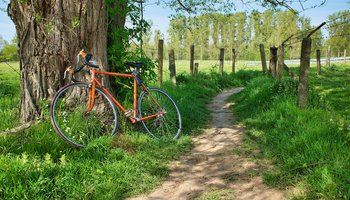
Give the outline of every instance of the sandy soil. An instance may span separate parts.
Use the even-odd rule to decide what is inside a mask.
[[[212,119],[210,128],[204,130],[203,134],[193,138],[194,147],[188,155],[182,156],[179,160],[175,161],[170,164],[170,174],[166,181],[158,188],[149,194],[129,199],[138,200],[161,200],[202,199],[211,199],[208,197],[215,197],[215,199],[234,199],[257,200],[269,199],[278,200],[287,198],[287,192],[279,190],[275,188],[270,188],[263,184],[261,176],[261,172],[268,167],[264,162],[254,161],[252,153],[246,153],[242,144],[244,136],[244,128],[236,124],[234,116],[230,108],[230,104],[226,102],[226,99],[233,94],[240,92],[243,88],[234,88],[222,92],[214,98],[210,106],[212,113]]]

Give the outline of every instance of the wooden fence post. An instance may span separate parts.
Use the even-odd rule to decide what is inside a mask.
[[[328,57],[329,51],[328,53],[328,48],[326,48],[325,51],[325,60],[327,68],[329,64],[328,61]]]
[[[299,84],[298,89],[298,106],[301,108],[305,108],[307,107],[308,95],[308,76],[310,65],[311,42],[311,38],[303,38],[302,43],[301,53],[300,68]]]
[[[169,67],[170,75],[170,79],[173,85],[176,86],[176,71],[175,60],[175,56],[174,49],[171,49],[169,53]]]
[[[196,78],[198,75],[198,71],[199,63],[195,63],[194,66],[194,77]]]
[[[265,54],[264,45],[262,44],[259,45],[261,57],[262,67],[263,74],[264,73],[268,72],[267,71],[266,58]]]
[[[276,74],[277,58],[277,48],[275,47],[270,47],[270,58],[269,69],[270,67],[271,75],[274,77],[272,78],[276,78]]]
[[[347,55],[347,51],[348,50],[344,49],[344,63],[348,62],[347,61],[346,59]]]
[[[283,72],[284,58],[284,48],[283,44],[279,46],[278,49],[277,56],[278,56],[277,60],[278,58],[277,67],[277,79],[280,80],[282,79]]]
[[[327,67],[330,67],[331,63],[330,64],[331,51],[330,47],[328,47],[327,52],[326,59],[326,63]]]
[[[301,51],[300,68],[299,78],[298,95],[298,106],[301,108],[307,108],[308,98],[308,77],[310,65],[311,44],[312,43],[311,36],[313,34],[326,24],[326,22],[323,22],[323,23],[309,33],[306,38],[303,38],[302,43]]]
[[[223,76],[224,62],[224,48],[221,48],[220,51],[220,56],[219,61],[220,59],[220,64],[219,68],[221,76]]]
[[[194,68],[194,47],[196,47],[192,44],[190,47],[190,72],[193,77],[194,74],[194,70],[193,72]]]
[[[162,85],[163,79],[163,52],[164,42],[161,38],[158,42],[158,86],[160,87]]]
[[[321,51],[319,50],[316,51],[317,66],[317,75],[320,75],[321,73]]]
[[[235,72],[236,58],[236,54],[235,49],[232,49],[232,71],[233,75]]]

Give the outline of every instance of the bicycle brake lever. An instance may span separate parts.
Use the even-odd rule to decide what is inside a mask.
[[[84,49],[82,49],[77,55],[77,65],[79,62],[80,64],[81,58],[85,58],[86,54],[84,51]]]
[[[64,79],[65,81],[66,77],[67,72],[71,74],[73,74],[72,71],[72,69],[70,65],[69,68],[68,66],[66,70],[65,70],[63,79]]]

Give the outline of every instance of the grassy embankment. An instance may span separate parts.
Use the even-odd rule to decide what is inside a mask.
[[[335,65],[328,69],[323,69],[321,76],[317,76],[314,67],[310,72],[310,96],[308,109],[303,110],[296,107],[297,88],[298,82],[290,78],[284,78],[280,83],[267,77],[259,77],[252,80],[243,92],[232,99],[236,104],[235,111],[239,117],[247,126],[249,138],[260,147],[264,157],[273,161],[276,167],[272,170],[264,174],[264,181],[278,187],[294,186],[293,194],[296,199],[350,199],[350,101],[349,97],[350,93],[350,66],[340,65]],[[298,73],[297,67],[294,73]]]
[[[0,63],[0,120],[0,132],[9,127],[15,126],[19,115],[19,96],[20,90],[19,86],[20,82],[19,75],[5,63]],[[9,63],[12,65],[18,70],[18,63]]]
[[[222,79],[217,73],[200,74],[196,81],[186,75],[180,75],[178,79],[179,85],[175,88],[166,82],[163,89],[167,91],[176,101],[182,114],[183,122],[183,136],[177,141],[161,141],[152,139],[148,135],[131,131],[112,137],[105,137],[97,139],[81,150],[73,149],[57,136],[53,130],[48,115],[48,105],[44,106],[45,113],[43,122],[15,135],[0,135],[0,199],[120,199],[147,191],[157,186],[168,173],[167,163],[190,149],[190,135],[198,133],[201,128],[205,127],[210,115],[206,105],[215,94],[222,88],[242,84],[238,77],[244,82],[253,76],[251,74],[243,71],[234,76],[225,75]],[[19,85],[19,76],[4,64],[0,64],[0,122],[0,132],[16,125],[18,121]]]

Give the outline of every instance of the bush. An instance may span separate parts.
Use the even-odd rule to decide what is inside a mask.
[[[9,61],[18,61],[19,59],[18,51],[17,46],[16,44],[8,44],[4,46],[4,47],[0,52],[0,62]]]

